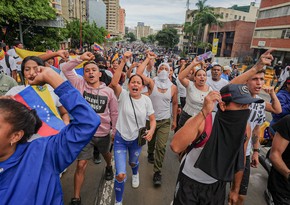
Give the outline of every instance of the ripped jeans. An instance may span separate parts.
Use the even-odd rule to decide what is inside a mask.
[[[138,139],[136,139],[132,141],[127,141],[122,138],[121,134],[117,131],[115,135],[114,142],[114,155],[116,172],[116,176],[120,174],[121,173],[126,174],[126,164],[127,152],[129,155],[129,163],[132,163],[138,165],[139,163],[139,157],[141,152],[142,146],[141,148],[138,144]]]

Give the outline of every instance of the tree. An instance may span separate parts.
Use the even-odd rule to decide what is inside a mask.
[[[128,39],[130,41],[128,42],[133,42],[137,40],[135,35],[133,34],[135,33],[130,32],[128,33],[124,36],[124,37]]]
[[[172,28],[166,28],[158,32],[156,36],[156,40],[157,40],[160,46],[164,46],[166,49],[173,48],[179,41],[179,35],[177,34],[177,30]]]
[[[218,26],[222,25],[218,18],[222,18],[223,17],[218,14],[215,14],[213,8],[207,5],[206,4],[207,0],[197,0],[199,1],[195,4],[198,9],[192,12],[193,19],[192,26],[196,29],[197,27],[196,37],[195,41],[196,39],[197,44],[202,41],[202,38],[205,26],[208,25],[209,27],[213,25],[218,25]]]
[[[41,20],[52,20],[56,18],[56,13],[55,9],[50,6],[50,0],[16,0],[18,1],[12,0],[0,0],[0,27],[6,29],[6,33],[0,32],[0,40],[4,40],[5,42],[10,43],[14,40],[18,38],[19,40],[19,34],[16,30],[19,26],[23,26],[23,30],[31,28],[31,25],[34,25],[36,21]],[[24,42],[25,44],[28,42]]]
[[[82,22],[82,40],[83,44],[87,44],[89,46],[93,44],[95,42],[100,44],[104,42],[105,40],[105,36],[109,33],[103,27],[99,28],[96,24],[95,22],[94,22],[90,24],[89,22],[85,21],[86,22]],[[71,47],[75,48],[79,48],[80,46],[80,21],[77,19],[70,22],[67,22],[66,27],[63,31],[64,36],[71,39]]]
[[[141,40],[145,45],[148,41],[149,40],[145,37],[141,37]]]
[[[148,43],[154,44],[156,40],[156,35],[152,34],[147,37]]]

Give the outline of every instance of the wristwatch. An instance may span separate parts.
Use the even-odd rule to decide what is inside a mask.
[[[253,149],[253,152],[257,152],[260,153],[260,148],[256,149]]]

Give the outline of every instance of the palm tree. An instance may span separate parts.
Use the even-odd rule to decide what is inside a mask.
[[[213,7],[206,5],[207,0],[197,0],[199,1],[195,4],[197,8],[197,10],[194,10],[191,15],[193,16],[193,20],[192,24],[194,24],[197,26],[198,26],[197,32],[196,39],[197,42],[201,42],[205,26],[208,25],[209,27],[213,25],[216,25],[220,26],[221,24],[221,22],[217,19],[222,17],[218,14],[215,14],[214,11]]]

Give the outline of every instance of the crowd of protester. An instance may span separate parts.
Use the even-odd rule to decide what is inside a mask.
[[[60,176],[73,161],[77,160],[74,178],[74,191],[71,201],[72,205],[81,205],[81,192],[88,160],[94,158],[96,163],[100,163],[99,153],[106,161],[105,180],[114,180],[115,200],[116,205],[122,204],[126,181],[128,177],[126,170],[127,154],[129,164],[132,170],[132,188],[138,188],[140,183],[139,176],[140,163],[139,158],[143,145],[147,144],[148,162],[153,164],[152,179],[154,186],[161,186],[163,163],[166,152],[166,146],[171,130],[175,132],[170,145],[172,150],[179,155],[181,161],[174,195],[172,205],[201,204],[223,205],[227,199],[230,204],[244,204],[248,190],[251,168],[257,168],[259,161],[261,127],[265,121],[265,111],[271,112],[273,119],[270,127],[273,137],[273,142],[270,158],[273,165],[268,182],[268,187],[275,204],[290,204],[290,106],[290,87],[289,66],[284,68],[280,60],[274,68],[279,90],[276,95],[274,87],[265,86],[265,66],[272,66],[274,58],[269,50],[262,54],[254,66],[241,73],[235,63],[228,65],[221,65],[212,59],[182,58],[172,52],[159,47],[149,46],[140,43],[120,44],[106,50],[78,53],[74,50],[51,51],[39,56],[28,56],[21,60],[14,48],[24,48],[20,41],[16,41],[11,49],[6,52],[7,44],[1,43],[0,50],[0,204],[63,204]],[[45,138],[36,133],[43,124],[37,114],[37,108],[30,109],[15,100],[14,96],[31,86],[46,86],[54,104],[66,126],[57,134]],[[259,95],[262,90],[270,96],[271,102],[264,101]],[[226,185],[231,182],[230,192],[226,195]],[[78,67],[82,63],[83,74],[78,74]],[[114,156],[115,170],[112,165],[112,155]],[[113,153],[111,153],[111,144],[113,144]]]

